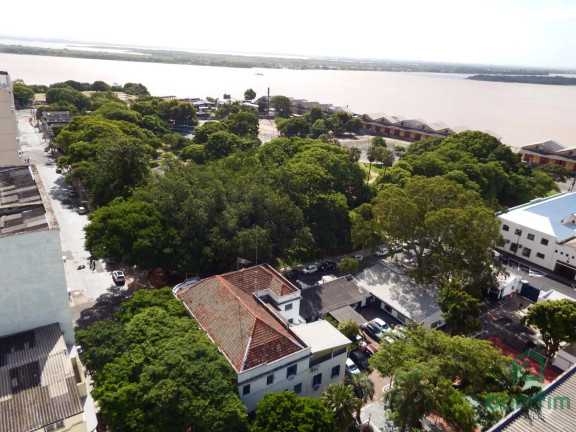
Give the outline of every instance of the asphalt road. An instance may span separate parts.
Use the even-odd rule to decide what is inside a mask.
[[[88,222],[88,217],[77,213],[78,202],[76,197],[70,197],[69,192],[72,188],[65,180],[63,175],[56,173],[56,167],[54,159],[49,152],[43,152],[47,144],[38,129],[30,124],[31,115],[30,110],[20,110],[17,115],[23,157],[36,166],[42,182],[50,199],[53,210],[59,225],[62,254],[66,259],[64,263],[67,285],[71,295],[71,302],[72,314],[75,321],[86,315],[81,312],[92,306],[99,297],[116,293],[123,288],[115,286],[111,274],[112,268],[108,268],[105,262],[96,261],[96,270],[89,270],[89,254],[84,248],[84,227]],[[84,269],[78,270],[78,265],[85,265]]]

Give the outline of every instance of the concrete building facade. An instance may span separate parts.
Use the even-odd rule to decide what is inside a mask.
[[[501,213],[497,215],[500,221],[500,231],[505,242],[500,249],[511,257],[519,257],[540,267],[550,270],[571,280],[576,279],[576,193],[561,193],[550,197],[536,199],[522,205],[511,208],[505,213]]]
[[[11,80],[9,74],[4,71],[0,71],[0,166],[16,165],[22,163],[21,153],[13,93]]]

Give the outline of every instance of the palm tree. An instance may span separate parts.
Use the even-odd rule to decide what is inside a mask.
[[[322,396],[322,400],[327,409],[333,412],[336,419],[339,432],[346,432],[350,426],[354,423],[354,412],[358,403],[357,399],[354,395],[353,388],[340,383],[336,383],[329,386],[325,389]]]
[[[363,373],[359,374],[347,374],[345,378],[345,384],[349,386],[353,389],[354,394],[358,401],[356,407],[356,418],[359,423],[361,421],[360,416],[362,406],[372,399],[375,393],[374,384],[367,373]]]
[[[368,185],[370,180],[371,170],[372,163],[376,160],[378,151],[378,147],[371,146],[367,151],[367,157],[369,161],[369,169],[367,181],[367,185]]]
[[[400,424],[400,431],[410,430],[418,427],[421,419],[424,415],[434,410],[436,405],[434,397],[434,387],[425,379],[422,368],[417,368],[396,375],[394,386],[387,391],[384,396],[386,401],[389,405],[392,412],[392,418]]]

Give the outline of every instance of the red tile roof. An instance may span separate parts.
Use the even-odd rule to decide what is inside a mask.
[[[238,288],[246,292],[251,293],[267,290],[271,292],[275,297],[279,297],[291,294],[299,290],[277,273],[265,265],[261,265],[233,272],[222,275],[222,277]]]
[[[294,287],[284,282],[283,278],[264,266],[258,266],[203,280],[182,291],[178,295],[190,312],[221,350],[238,373],[263,364],[275,361],[304,349],[305,345],[281,323],[279,319],[256,299],[252,293],[266,289],[273,290],[280,293],[285,292]]]

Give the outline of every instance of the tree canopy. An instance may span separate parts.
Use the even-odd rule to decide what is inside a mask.
[[[318,399],[297,396],[294,392],[285,391],[277,393],[268,393],[259,401],[255,416],[255,419],[250,428],[250,432],[335,432],[335,421],[334,414],[326,408],[322,402]]]
[[[77,332],[77,342],[83,344],[86,364],[93,372],[94,386],[92,394],[99,406],[101,415],[111,430],[120,431],[214,431],[241,431],[247,428],[245,409],[237,394],[236,376],[230,365],[193,320],[183,315],[182,307],[167,289],[157,292],[162,301],[155,300],[153,294],[138,294],[118,313],[123,321],[103,321]],[[174,302],[174,307],[165,304]]]
[[[559,348],[561,342],[576,342],[576,302],[566,299],[562,300],[551,300],[540,303],[533,304],[528,310],[527,314],[522,319],[522,323],[534,326],[541,332],[542,339],[545,344],[548,358],[550,359],[555,355]]]

